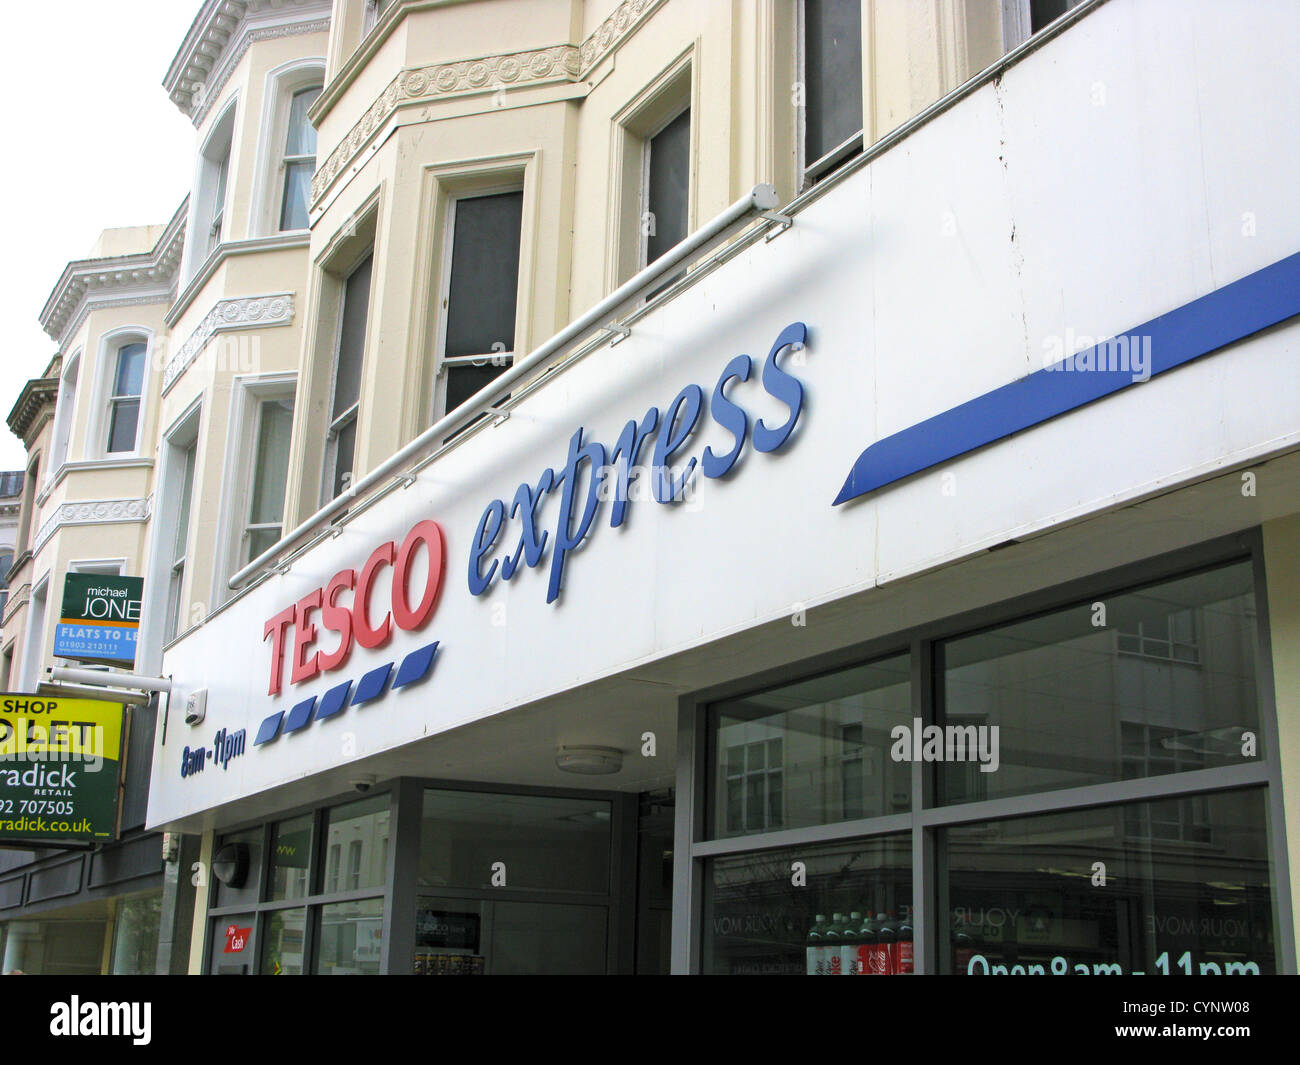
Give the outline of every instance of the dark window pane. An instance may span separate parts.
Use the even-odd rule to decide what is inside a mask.
[[[896,813],[911,808],[911,762],[893,760],[891,730],[912,723],[909,657],[898,656],[720,703],[710,707],[708,725],[713,766],[709,792],[711,833],[714,838],[782,828],[804,827]]]
[[[910,835],[905,834],[715,859],[709,862],[705,885],[703,971],[712,974],[783,975],[894,975],[912,971],[912,900]],[[805,863],[808,883],[803,888],[791,885],[791,862]]]
[[[306,229],[309,225],[308,202],[311,181],[315,163],[302,161],[286,164],[281,215],[279,229],[284,230]]]
[[[939,645],[936,652],[942,674],[947,726],[957,726],[974,717],[988,724],[987,738],[999,751],[995,769],[981,774],[988,799],[1210,767],[1237,765],[1263,758],[1255,679],[1255,607],[1250,563],[1238,563],[1105,598],[1105,625],[1098,625],[1094,600]],[[1170,614],[1192,610],[1203,653],[1197,668],[1170,661],[1167,643],[1160,654],[1122,654],[1111,632],[1167,631]],[[964,801],[972,759],[960,766],[951,757],[938,767],[941,802]],[[1245,733],[1256,737],[1251,749]]]
[[[214,858],[220,857],[227,846],[234,848],[242,846],[247,859],[247,874],[242,884],[237,886],[217,880],[216,906],[228,906],[242,904],[252,904],[257,902],[261,876],[262,842],[262,829],[254,828],[231,834],[220,838],[215,847]]]
[[[337,497],[350,487],[352,481],[356,431],[356,419],[354,417],[338,430],[335,451],[335,467],[333,489],[333,496]]]
[[[145,343],[132,343],[119,348],[114,387],[114,396],[139,396],[142,390],[146,348]]]
[[[245,561],[246,563],[258,557],[277,543],[282,531],[280,525],[272,529],[260,529],[250,531],[248,539],[248,552]]]
[[[320,910],[320,943],[314,971],[316,975],[379,974],[382,944],[383,900],[376,898],[322,906]]]
[[[610,803],[605,800],[427,790],[425,794],[418,876],[420,886],[493,889],[494,863],[503,863],[509,889],[605,894],[610,886]]]
[[[260,971],[261,975],[301,975],[303,970],[306,918],[306,909],[290,909],[271,912],[266,919],[266,929],[262,945]]]
[[[331,418],[335,419],[357,403],[358,399],[366,334],[373,257],[368,256],[348,277],[344,287],[342,319],[336,370],[335,389]]]
[[[346,856],[342,870],[343,881],[336,885],[340,891],[382,886],[386,881],[387,842],[390,831],[390,797],[386,793],[329,810],[326,838],[327,853],[333,854],[333,849],[338,846]]]
[[[481,367],[470,364],[451,365],[447,367],[446,398],[446,412],[448,413],[457,408],[509,368],[509,364],[495,366],[489,363]]]
[[[308,894],[308,873],[310,868],[312,821],[311,815],[304,815],[273,827],[270,867],[269,899],[275,901],[302,898]]]
[[[805,0],[806,20],[805,24],[806,44],[805,69],[806,90],[805,129],[805,167],[811,164],[863,129],[861,0]]]
[[[112,407],[107,452],[112,453],[129,452],[135,449],[139,407],[139,399],[113,401]]]
[[[650,217],[643,222],[649,226],[646,249],[646,265],[652,263],[687,236],[690,151],[690,111],[686,110],[672,121],[657,135],[650,139],[646,209]]]
[[[421,897],[416,912],[415,972],[419,975],[589,975],[606,973],[606,907],[547,903],[483,901],[468,899]]]
[[[941,833],[942,861],[950,871],[941,941],[950,944],[943,960],[952,973],[977,975],[1132,974],[1268,974],[1276,971],[1265,792],[1261,789],[1215,794],[1197,800],[1204,820],[1199,839],[1178,841],[1176,803],[1147,803],[976,824]],[[1096,862],[1105,863],[1106,887],[1093,884]]]
[[[521,191],[458,200],[455,205],[444,355],[449,356],[484,354],[513,350],[519,263],[519,251],[523,195]]]
[[[1062,15],[1079,0],[1030,0],[1031,26],[1032,32],[1036,32],[1061,15]]]

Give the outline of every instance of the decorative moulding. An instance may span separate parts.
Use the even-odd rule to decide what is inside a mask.
[[[285,292],[266,295],[219,300],[202,320],[163,369],[162,395],[166,394],[217,333],[255,328],[291,325],[294,312],[294,292]]]
[[[561,82],[580,82],[598,62],[622,43],[637,25],[664,0],[627,0],[579,45],[563,44],[534,50],[497,55],[403,70],[396,76],[330,154],[313,177],[311,199],[315,206],[397,109],[443,98]]]
[[[151,497],[134,499],[101,500],[64,503],[43,523],[34,540],[33,553],[39,552],[47,541],[61,528],[71,526],[127,523],[148,521],[151,511]]]

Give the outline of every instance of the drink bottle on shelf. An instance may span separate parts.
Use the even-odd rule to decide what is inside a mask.
[[[859,964],[859,951],[861,940],[861,932],[862,918],[860,911],[851,911],[841,936],[841,975],[861,975]]]
[[[808,934],[806,949],[806,975],[823,975],[824,939],[826,920],[825,915],[817,914]]]
[[[842,967],[841,949],[844,926],[844,915],[840,913],[834,913],[831,925],[827,929],[824,942],[827,958],[826,971],[828,975],[842,975]]]
[[[858,975],[872,975],[871,962],[872,954],[875,948],[876,938],[874,923],[871,919],[869,908],[865,907],[858,922],[857,964],[855,970]]]
[[[913,946],[913,929],[910,915],[902,917],[898,923],[898,939],[895,945],[895,963],[892,970],[898,974],[910,974],[914,972]]]
[[[871,971],[873,975],[891,975],[890,961],[892,944],[896,939],[896,928],[889,922],[885,912],[878,912],[874,921],[875,941],[874,948],[870,957]]]

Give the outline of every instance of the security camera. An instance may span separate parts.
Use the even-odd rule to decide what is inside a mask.
[[[363,793],[368,792],[374,785],[377,779],[374,775],[370,774],[357,775],[352,779],[351,784],[356,791]]]
[[[203,721],[206,713],[207,689],[199,689],[189,694],[185,702],[184,715],[185,724],[192,726],[197,725]]]

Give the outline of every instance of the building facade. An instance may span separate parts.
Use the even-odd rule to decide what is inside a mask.
[[[1299,600],[1300,228],[1290,207],[1300,125],[1252,101],[1288,100],[1285,59],[1300,42],[1300,18],[1273,4],[1228,24],[1215,4],[1088,0],[1081,3],[611,0],[346,1],[276,5],[205,2],[164,83],[199,135],[174,296],[158,312],[170,355],[158,369],[138,670],[171,683],[156,709],[146,829],[183,838],[166,867],[161,939],[192,973],[1295,973]]]

